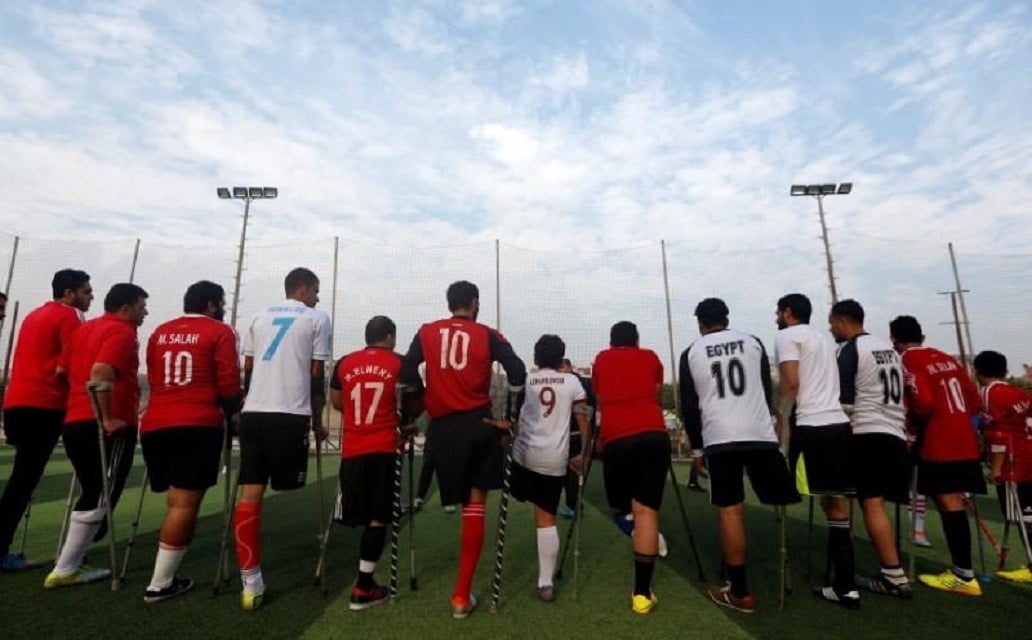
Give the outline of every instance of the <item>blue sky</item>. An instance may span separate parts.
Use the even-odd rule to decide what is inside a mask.
[[[1025,321],[1014,294],[1032,304],[1032,291],[1019,284],[1001,293],[990,288],[994,254],[1027,254],[1031,231],[1027,204],[1032,198],[1032,8],[1025,2],[572,2],[488,0],[366,3],[185,1],[177,2],[3,2],[0,13],[0,230],[32,237],[123,237],[194,246],[229,244],[238,232],[237,211],[214,197],[216,185],[269,184],[280,187],[280,199],[257,208],[251,237],[265,244],[340,236],[342,242],[426,246],[487,242],[494,238],[527,249],[595,251],[666,240],[679,251],[726,251],[725,264],[756,251],[771,251],[763,267],[792,272],[802,254],[821,264],[813,201],[787,197],[790,183],[852,180],[855,192],[826,201],[844,293],[869,301],[883,297],[877,321],[908,310],[935,324],[949,315],[936,290],[951,285],[941,274],[948,240],[987,280],[964,283],[983,296],[975,346],[1000,317],[1013,334],[1003,345],[1032,360],[1032,348],[1018,345]],[[769,308],[780,292],[757,272],[755,321],[770,325]],[[686,308],[703,292],[721,293],[719,274],[696,287],[682,284]],[[799,286],[816,297],[827,294],[810,278]],[[680,284],[703,275],[677,273]],[[1007,305],[990,306],[1006,293]]]

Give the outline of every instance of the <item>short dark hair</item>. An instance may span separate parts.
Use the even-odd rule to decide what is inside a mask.
[[[842,317],[850,319],[860,324],[864,324],[865,314],[863,307],[856,301],[852,299],[847,299],[838,302],[833,305],[831,309],[830,315]]]
[[[0,292],[0,299],[7,301],[8,299],[8,297],[6,293],[2,292]]]
[[[479,290],[476,285],[468,281],[463,280],[452,283],[448,288],[446,295],[449,311],[454,311],[467,308],[473,304],[474,300],[479,299]]]
[[[565,344],[558,335],[546,334],[541,336],[534,346],[534,361],[540,367],[556,369],[561,365],[565,354]]]
[[[367,323],[365,329],[365,339],[366,345],[372,345],[387,339],[387,336],[396,335],[396,325],[388,316],[379,315],[371,318]]]
[[[1002,378],[1006,377],[1007,371],[1007,359],[1003,354],[995,351],[988,350],[979,353],[973,360],[973,364],[976,371],[979,375],[990,378]]]
[[[284,283],[285,292],[288,296],[294,293],[304,286],[314,286],[319,284],[319,279],[314,272],[309,269],[302,267],[296,267],[289,272],[285,278]]]
[[[118,283],[113,285],[106,295],[104,301],[104,308],[105,312],[112,313],[118,312],[122,307],[134,305],[141,298],[146,299],[149,297],[146,291],[140,286],[130,283]]]
[[[559,363],[563,366],[569,367],[572,369],[573,365],[569,358],[563,357]]]
[[[899,342],[906,343],[921,343],[923,340],[923,333],[921,325],[915,317],[907,315],[903,315],[896,318],[889,323],[890,336]]]
[[[63,269],[54,273],[52,281],[52,288],[53,298],[56,299],[63,297],[65,291],[70,290],[74,291],[89,283],[90,277],[85,271],[70,269]]]
[[[637,328],[635,324],[629,321],[620,321],[613,325],[610,332],[610,345],[613,347],[624,347],[637,346],[639,340],[639,336]]]
[[[715,298],[707,298],[699,302],[695,309],[694,314],[701,324],[708,327],[721,326],[727,327],[728,323],[729,310],[726,304],[722,299]]]
[[[194,283],[188,287],[184,295],[183,308],[184,313],[202,314],[207,311],[209,302],[217,306],[224,301],[225,295],[223,287],[211,281],[203,280]]]
[[[795,318],[804,324],[808,324],[812,313],[812,305],[810,301],[804,294],[796,293],[790,293],[779,299],[777,303],[777,308],[779,311],[790,310]]]

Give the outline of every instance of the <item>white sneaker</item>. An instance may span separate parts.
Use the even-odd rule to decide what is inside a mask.
[[[666,557],[669,551],[666,539],[665,538],[662,533],[658,533],[658,549],[657,549],[659,557]]]
[[[915,535],[914,544],[919,547],[928,548],[933,546],[927,538],[925,533],[922,532]]]

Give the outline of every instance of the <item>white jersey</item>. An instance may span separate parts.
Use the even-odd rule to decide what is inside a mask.
[[[770,411],[770,377],[769,362],[764,347],[757,337],[738,331],[727,329],[704,335],[691,344],[681,357],[681,386],[685,425],[690,437],[701,421],[701,433],[702,443],[706,450],[712,452],[712,448],[733,443],[758,442],[777,444]]]
[[[887,341],[864,333],[842,344],[838,356],[842,406],[852,406],[851,422],[853,434],[883,433],[905,439],[905,411],[902,403],[904,376],[899,356]]]
[[[565,476],[567,471],[571,417],[575,404],[585,402],[586,394],[579,378],[571,373],[565,373],[550,369],[543,369],[528,375],[525,388],[525,397],[520,414],[518,435],[513,445],[513,459],[524,468],[547,476]]]
[[[244,357],[253,357],[253,370],[249,388],[242,412],[283,413],[311,416],[311,364],[313,360],[326,362],[330,357],[331,321],[324,311],[308,307],[300,301],[287,300],[255,314],[242,334],[242,350]]]
[[[802,426],[821,426],[848,423],[848,418],[841,407],[839,377],[834,344],[830,336],[819,332],[807,324],[798,324],[780,330],[776,337],[776,354],[778,363],[793,361],[799,362],[799,386],[795,406],[795,424]]]

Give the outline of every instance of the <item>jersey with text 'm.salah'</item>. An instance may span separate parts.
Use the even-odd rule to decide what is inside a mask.
[[[980,399],[977,389],[966,374],[962,366],[952,357],[936,349],[928,347],[914,347],[904,351],[901,358],[906,377],[907,410],[912,419],[916,417],[920,434],[918,438],[920,458],[925,461],[940,462],[975,460],[979,459],[979,450],[973,420],[980,410]]]
[[[1008,458],[1013,454],[1013,469],[1009,460],[1005,458],[1003,480],[1023,483],[1032,482],[1032,400],[1032,396],[1016,386],[1000,381],[995,381],[981,389],[983,418],[986,429],[986,440],[994,453],[1006,453]]]
[[[112,313],[106,313],[100,317],[87,321],[78,328],[62,358],[66,363],[69,388],[66,423],[96,420],[92,405],[86,390],[94,364],[101,363],[111,366],[116,373],[110,407],[112,417],[126,421],[131,426],[137,425],[140,392],[138,377],[139,362],[137,330],[135,325]]]
[[[26,407],[65,411],[68,390],[66,378],[58,373],[61,354],[70,342],[75,332],[84,321],[82,311],[56,301],[49,301],[28,314],[21,325],[14,354],[11,373],[4,399],[4,408]]]
[[[334,368],[331,380],[331,388],[342,393],[342,435],[341,458],[347,458],[376,453],[395,453],[397,444],[398,409],[396,388],[401,365],[401,357],[391,350],[377,347],[368,347],[341,358]]]
[[[597,398],[600,418],[600,440],[603,446],[620,439],[649,432],[665,432],[666,428],[658,396],[663,380],[663,366],[658,357],[653,351],[636,347],[615,347],[600,352],[596,357],[593,368],[592,385]]]
[[[235,333],[226,323],[198,314],[187,314],[158,326],[147,341],[146,356],[150,392],[148,405],[141,422],[141,431],[146,432],[176,426],[222,427],[224,419],[219,400],[241,395],[240,376]]]

